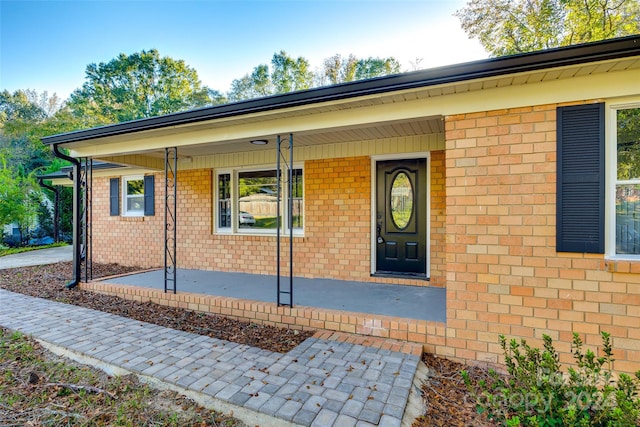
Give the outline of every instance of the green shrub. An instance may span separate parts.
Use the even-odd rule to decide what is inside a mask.
[[[500,344],[504,352],[507,375],[489,369],[488,380],[479,382],[474,388],[467,371],[461,372],[466,384],[475,399],[478,411],[487,415],[489,419],[507,426],[640,426],[640,400],[638,393],[640,386],[640,370],[633,377],[622,373],[616,379],[612,369],[613,355],[610,334],[602,332],[602,357],[589,350],[583,351],[583,343],[578,334],[573,334],[572,351],[576,364],[563,373],[558,355],[549,336],[543,335],[543,349],[533,348],[522,338],[519,343],[514,339],[508,342],[504,336],[500,335]]]

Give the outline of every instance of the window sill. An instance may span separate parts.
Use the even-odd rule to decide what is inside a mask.
[[[231,237],[235,238],[240,237],[246,237],[267,238],[271,238],[275,239],[277,237],[275,232],[273,233],[242,232],[229,232],[217,230],[213,232],[213,236],[218,237]],[[293,236],[294,239],[302,239],[306,236],[302,233],[294,233]],[[281,233],[280,236],[283,240],[289,238],[289,233]]]
[[[121,216],[120,219],[125,222],[141,222],[145,221],[145,217],[143,216]]]
[[[606,272],[615,273],[640,274],[640,258],[628,259],[630,258],[609,258],[604,260],[604,264]]]

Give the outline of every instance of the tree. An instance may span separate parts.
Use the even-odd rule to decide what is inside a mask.
[[[169,57],[161,57],[157,50],[153,49],[130,55],[121,54],[116,58],[107,63],[89,64],[86,69],[86,80],[82,87],[71,94],[68,104],[74,115],[81,117],[95,125],[119,122],[167,114],[212,105],[221,100],[212,98],[219,95],[202,84],[195,70],[187,65],[181,60],[175,60]]]
[[[203,86],[198,79],[196,72],[183,62],[160,56],[156,50],[127,56],[123,54],[106,64],[91,64],[86,68],[87,80],[81,89],[75,91],[65,106],[55,94],[49,98],[47,92],[40,94],[34,91],[0,92],[0,149],[3,163],[0,190],[2,200],[0,224],[15,222],[27,234],[39,210],[41,223],[46,224],[48,210],[41,207],[42,191],[35,183],[34,174],[57,171],[68,163],[54,157],[49,148],[40,142],[43,136],[73,131],[98,125],[164,114],[226,102],[226,98],[220,93]],[[63,232],[71,222],[64,219],[65,213],[71,212],[69,191],[63,190],[61,199],[62,224]]]
[[[211,105],[219,105],[227,103],[228,101],[225,95],[220,92],[220,91],[212,89],[208,89],[208,95],[211,101]]]
[[[228,96],[230,101],[238,101],[271,95],[273,92],[269,70],[269,66],[262,64],[255,67],[251,74],[247,74],[241,78],[233,80]]]
[[[11,94],[6,91],[0,92],[0,158],[1,162],[0,181],[0,226],[11,223],[16,223],[21,233],[20,243],[27,242],[31,228],[37,223],[46,230],[47,224],[51,222],[51,213],[44,201],[45,196],[54,202],[55,198],[36,184],[34,175],[58,171],[62,167],[69,163],[54,157],[50,149],[41,143],[41,137],[80,129],[87,127],[87,122],[75,118],[67,107],[63,105],[55,94],[49,98],[47,91],[39,94],[34,91],[20,90]],[[71,227],[72,200],[67,189],[61,189],[60,208],[63,219],[62,225],[63,231]]]
[[[339,53],[334,56],[324,59],[322,68],[317,75],[319,85],[331,85],[355,80],[356,72],[358,61],[356,57],[351,53],[347,58],[343,58]]]
[[[271,61],[272,68],[270,69],[268,65],[262,64],[255,67],[251,74],[247,74],[241,78],[233,80],[228,96],[230,101],[237,101],[267,96],[275,94],[307,89],[313,86],[314,74],[309,70],[310,66],[308,60],[302,57],[294,58],[290,57],[284,50],[274,54]]]
[[[384,58],[377,58],[369,57],[369,58],[358,60],[355,73],[355,80],[361,80],[394,74],[400,73],[400,64],[394,57]]]
[[[640,0],[470,0],[464,8],[454,14],[460,19],[463,30],[472,38],[477,38],[485,49],[492,56],[502,56],[607,39],[640,33]]]
[[[285,51],[281,51],[273,55],[272,62],[273,70],[271,78],[275,93],[286,93],[294,91],[309,89],[313,83],[313,73],[309,70],[310,66],[308,60],[302,57],[295,59],[288,56]]]
[[[28,90],[17,90],[12,94],[6,90],[0,92],[0,123],[13,120],[40,121],[55,114],[63,105],[62,101],[55,93],[49,96],[47,91],[39,93],[34,90],[26,89]]]
[[[596,0],[566,1],[566,27],[567,31],[565,45],[582,43],[607,39],[640,33],[640,0]]]
[[[327,58],[323,61],[323,68],[318,72],[317,79],[319,85],[335,84],[373,78],[388,75],[400,73],[400,64],[394,57],[384,58],[375,58],[371,57],[364,59],[358,59],[352,54],[343,59],[339,53],[334,56]]]
[[[46,134],[38,129],[50,119],[50,116],[60,109],[60,100],[55,94],[50,98],[46,91],[40,94],[31,90],[19,90],[11,94],[6,90],[0,93],[0,149],[5,150],[8,162],[15,172],[19,170],[26,173],[42,167],[50,163],[52,156],[50,150],[40,142],[40,138]]]
[[[5,122],[18,121],[40,122],[56,113],[62,106],[62,102],[55,93],[50,96],[46,91],[39,93],[34,90],[17,90],[12,93],[5,89],[0,94],[0,128],[4,127]]]
[[[52,210],[44,197],[38,201],[36,208],[36,214],[38,225],[39,232],[33,237],[51,237],[57,239],[58,234],[56,232],[54,222],[55,219]],[[50,196],[47,196],[47,199],[50,199]]]
[[[274,54],[271,63],[271,69],[265,64],[258,65],[251,73],[233,81],[228,95],[229,101],[237,101],[308,89],[315,86],[321,86],[371,78],[400,72],[400,64],[394,57],[357,59],[353,54],[344,59],[338,54],[324,60],[322,68],[316,73],[310,72],[310,63],[303,57],[291,58],[284,50]]]
[[[28,240],[30,231],[36,221],[38,206],[40,199],[40,195],[33,174],[15,174],[15,171],[8,165],[6,152],[0,152],[0,225],[15,223],[20,231],[20,242],[16,242],[22,244]]]
[[[46,104],[47,93],[45,91],[40,97],[35,91],[29,90],[16,90],[13,94],[6,90],[0,92],[0,128],[4,127],[5,123],[13,121],[29,121],[36,122],[44,120],[48,114],[36,101],[40,100]]]

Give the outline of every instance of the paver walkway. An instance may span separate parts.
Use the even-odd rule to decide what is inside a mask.
[[[370,426],[400,426],[420,356],[373,347],[315,338],[307,339],[287,355],[171,329],[98,311],[22,295],[0,289],[0,325],[32,336],[47,343],[104,363],[180,388],[209,396],[235,407],[253,411],[294,424],[306,426]]]

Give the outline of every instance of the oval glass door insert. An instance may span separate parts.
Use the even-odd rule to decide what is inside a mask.
[[[414,192],[408,175],[404,172],[400,172],[396,176],[393,181],[391,186],[390,205],[391,216],[396,227],[401,230],[405,229],[409,223],[413,212],[414,198]]]

